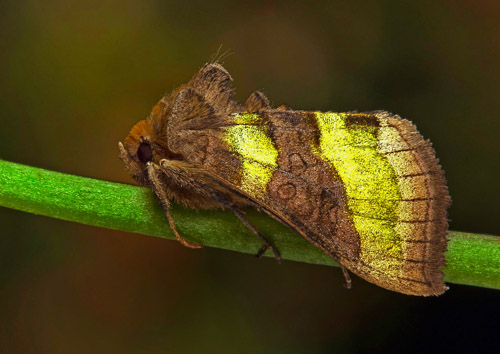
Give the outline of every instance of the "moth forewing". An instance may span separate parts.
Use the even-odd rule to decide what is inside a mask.
[[[446,289],[443,280],[444,253],[446,249],[447,218],[446,214],[450,201],[444,176],[430,143],[424,139],[410,122],[388,112],[343,113],[296,111],[284,106],[271,110],[268,99],[259,91],[254,92],[242,107],[232,99],[231,76],[218,64],[206,64],[192,80],[160,101],[147,121],[132,130],[122,149],[122,159],[137,181],[151,185],[164,206],[172,228],[181,241],[168,210],[171,199],[193,208],[219,207],[231,210],[264,242],[264,249],[271,248],[279,260],[279,252],[242,216],[241,207],[256,206],[290,227],[351,271],[372,282],[388,289],[414,295],[438,295]],[[152,165],[159,166],[154,176],[137,173]],[[145,149],[151,149],[151,154],[144,154]]]

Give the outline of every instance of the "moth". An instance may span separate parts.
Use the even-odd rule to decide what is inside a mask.
[[[384,111],[339,113],[295,110],[283,106],[273,109],[263,92],[254,91],[243,105],[234,100],[230,74],[219,63],[208,63],[189,81],[163,97],[154,107],[148,118],[137,123],[123,142],[119,142],[120,156],[131,175],[140,184],[152,188],[163,208],[176,238],[186,246],[196,248],[202,246],[184,240],[177,230],[169,208],[173,202],[195,209],[221,208],[231,211],[264,243],[259,255],[270,249],[279,261],[279,252],[244,216],[243,207],[255,207],[288,226],[339,263],[350,285],[348,270],[381,287],[406,294],[419,295],[439,295],[447,289],[443,281],[444,254],[447,246],[447,209],[451,203],[444,175],[430,142],[422,137],[411,122]]]

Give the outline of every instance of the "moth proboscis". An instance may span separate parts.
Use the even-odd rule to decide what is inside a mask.
[[[384,111],[339,113],[293,110],[283,105],[273,110],[263,92],[254,91],[243,106],[233,99],[232,78],[219,63],[210,63],[203,66],[191,80],[165,96],[156,104],[148,118],[137,123],[119,147],[121,159],[132,176],[140,185],[151,186],[163,208],[175,237],[187,247],[201,247],[183,239],[177,230],[169,210],[172,201],[196,209],[221,208],[231,210],[264,244],[259,254],[270,248],[279,261],[279,252],[245,217],[242,211],[244,207],[256,207],[293,229],[340,264],[350,286],[348,270],[375,284],[391,290],[414,295],[439,295],[447,289],[443,281],[444,254],[447,246],[447,209],[451,203],[445,178],[430,142],[422,137],[411,122]]]

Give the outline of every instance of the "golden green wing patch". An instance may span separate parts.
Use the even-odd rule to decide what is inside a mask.
[[[266,187],[273,175],[273,169],[277,167],[278,152],[267,132],[267,127],[262,123],[262,119],[257,114],[243,113],[243,114],[233,114],[235,125],[227,127],[224,140],[241,158],[241,188],[250,195],[263,198],[266,192]]]
[[[398,204],[401,198],[394,170],[384,155],[378,151],[377,138],[377,127],[369,124],[350,124],[348,118],[356,114],[315,112],[315,116],[320,133],[319,149],[318,154],[333,166],[341,178],[345,186],[349,210],[352,215],[354,226],[360,237],[360,257],[363,262],[374,268],[382,270],[392,275],[398,275],[398,265],[402,256],[401,238],[395,228],[398,217],[397,212]]]

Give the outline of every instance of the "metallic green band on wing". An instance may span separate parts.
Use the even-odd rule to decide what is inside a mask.
[[[361,250],[360,258],[363,262],[372,267],[393,275],[398,275],[398,266],[402,257],[401,237],[395,229],[398,218],[397,209],[401,197],[394,170],[384,155],[377,150],[377,127],[367,124],[356,124],[355,120],[349,122],[349,117],[357,114],[315,112],[316,121],[320,131],[319,155],[333,166],[343,181],[347,196],[347,203],[355,228],[359,234]],[[319,147],[313,147],[316,151]]]
[[[277,167],[278,152],[271,139],[268,135],[266,126],[261,124],[262,118],[255,114],[245,113],[234,115],[235,125],[226,128],[226,133],[224,139],[241,158],[241,188],[252,196],[263,198],[266,192],[266,187],[272,177],[274,168]]]

